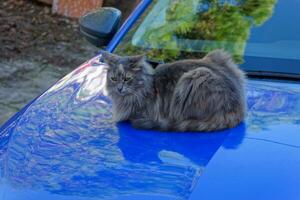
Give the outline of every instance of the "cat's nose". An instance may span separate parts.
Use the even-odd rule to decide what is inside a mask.
[[[118,83],[117,88],[118,92],[122,92],[123,88],[123,85],[119,84]]]

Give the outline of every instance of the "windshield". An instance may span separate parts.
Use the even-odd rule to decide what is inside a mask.
[[[236,62],[240,64],[247,71],[266,71],[271,72],[300,74],[300,24],[297,19],[300,19],[300,0],[184,0],[154,0],[150,6],[117,47],[116,53],[123,55],[131,55],[145,53],[150,61],[159,62],[167,62],[182,59],[197,58],[201,58],[208,52],[215,49],[224,49],[232,54]]]

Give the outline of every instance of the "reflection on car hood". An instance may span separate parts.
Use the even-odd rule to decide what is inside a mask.
[[[13,121],[5,126],[0,133],[0,173],[0,196],[3,200],[47,199],[138,199],[188,199],[196,186],[199,178],[210,160],[219,149],[238,150],[243,144],[243,139],[251,134],[271,131],[273,127],[288,123],[292,127],[300,124],[300,85],[255,81],[249,81],[247,88],[248,100],[248,114],[246,122],[241,124],[236,128],[215,133],[163,133],[156,131],[142,131],[133,129],[129,123],[114,124],[111,119],[111,104],[106,94],[105,87],[106,75],[106,66],[95,57],[62,79],[30,105]],[[226,140],[230,136],[230,141]]]

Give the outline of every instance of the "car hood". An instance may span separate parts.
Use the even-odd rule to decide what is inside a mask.
[[[299,199],[300,176],[298,172],[300,165],[300,84],[248,80],[247,87],[248,109],[247,120],[235,128],[213,133],[164,133],[156,131],[143,131],[133,129],[129,123],[114,124],[111,119],[111,103],[106,94],[105,86],[106,76],[106,66],[96,57],[81,66],[58,82],[2,127],[0,134],[0,198],[4,200],[55,199],[59,200],[114,199],[184,199],[233,199],[256,199],[274,197],[280,199]]]

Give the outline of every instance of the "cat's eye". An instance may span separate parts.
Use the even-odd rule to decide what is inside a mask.
[[[117,78],[113,76],[109,78],[111,79],[110,80],[114,82],[118,81],[117,80]]]
[[[130,76],[126,77],[125,78],[124,80],[127,81],[125,82],[132,80],[132,77],[128,77]]]

